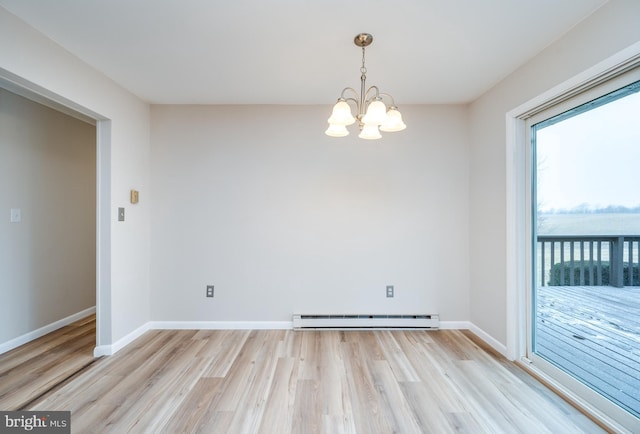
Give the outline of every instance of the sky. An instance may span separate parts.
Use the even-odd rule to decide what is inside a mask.
[[[587,203],[591,209],[615,205],[635,207],[640,205],[640,91],[537,131],[536,139],[538,164],[537,177],[538,182],[537,191],[538,210],[543,212],[555,209],[571,209]]]

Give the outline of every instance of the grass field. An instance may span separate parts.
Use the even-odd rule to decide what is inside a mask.
[[[538,235],[640,235],[640,214],[591,213],[583,214],[572,214],[540,214],[538,220]]]

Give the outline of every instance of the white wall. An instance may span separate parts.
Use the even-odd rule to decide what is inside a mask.
[[[0,7],[0,65],[6,70],[111,120],[111,138],[105,151],[109,161],[107,202],[110,207],[109,300],[113,314],[102,339],[112,343],[149,320],[286,320],[293,311],[372,311],[389,312],[440,311],[444,320],[470,320],[500,342],[506,340],[505,157],[505,112],[640,39],[640,1],[613,0],[471,105],[469,115],[460,107],[403,107],[409,128],[399,136],[372,143],[348,138],[332,140],[321,135],[328,107],[153,107],[153,149],[150,158],[149,107]],[[153,255],[150,251],[150,207],[149,160],[153,170]],[[141,190],[141,204],[128,206],[129,189]],[[204,285],[214,283],[218,292],[213,300],[204,299]],[[384,299],[384,285],[396,284],[397,296],[392,300]],[[117,206],[127,206],[127,222],[115,222]],[[469,249],[471,260],[462,253]]]
[[[506,148],[505,113],[640,40],[640,3],[636,0],[613,0],[596,12],[472,104],[470,108],[471,168],[471,321],[501,343],[506,344],[507,329],[506,294],[506,164]]]
[[[388,133],[379,141],[360,140],[355,133],[344,139],[329,138],[323,134],[331,106],[152,106],[152,302],[152,319],[170,321],[288,321],[294,313],[440,313],[442,321],[469,320],[468,274],[469,200],[467,110],[460,106],[401,106],[408,128],[401,133]],[[214,283],[216,291],[214,299],[205,298],[205,285]],[[385,285],[395,285],[395,299],[385,298]]]
[[[99,177],[108,185],[99,185],[100,199],[106,206],[107,228],[103,233],[108,235],[103,244],[105,257],[100,259],[108,270],[103,280],[104,300],[99,301],[106,309],[99,325],[99,345],[109,345],[147,322],[150,314],[149,269],[149,211],[150,207],[149,170],[149,106],[123,89],[2,8],[0,8],[0,64],[3,70],[69,102],[99,114],[100,118],[110,120],[110,128],[105,135],[107,139],[99,143]],[[129,191],[133,187],[140,191],[140,204],[133,206],[129,205]],[[127,207],[127,221],[120,223],[116,221],[118,205]],[[108,122],[98,128],[109,127]]]
[[[96,130],[94,126],[31,101],[0,88],[0,217],[0,335],[0,344],[95,306],[96,280]],[[21,209],[21,222],[10,223],[9,212],[12,208]]]

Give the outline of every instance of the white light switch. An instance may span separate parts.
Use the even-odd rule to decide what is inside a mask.
[[[11,209],[10,216],[10,222],[13,223],[17,223],[21,222],[21,209]]]

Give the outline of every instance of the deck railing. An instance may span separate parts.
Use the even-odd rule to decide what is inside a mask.
[[[601,235],[593,236],[561,236],[539,235],[538,242],[537,268],[541,286],[559,286],[564,285],[577,286],[604,286],[608,285],[618,287],[640,285],[640,276],[638,272],[640,265],[640,235],[628,236]]]

